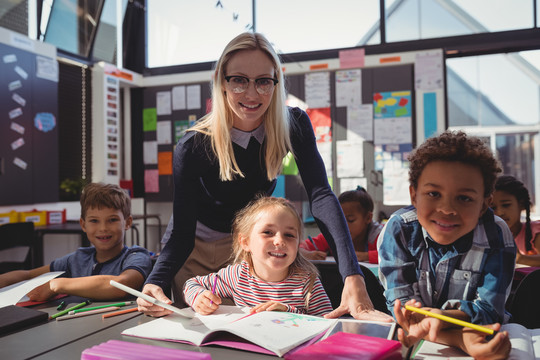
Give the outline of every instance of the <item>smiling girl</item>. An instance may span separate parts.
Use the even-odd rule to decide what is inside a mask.
[[[234,264],[206,276],[198,276],[188,280],[184,288],[185,301],[197,312],[205,315],[213,313],[219,306],[223,297],[232,298],[237,306],[250,306],[252,312],[267,311],[285,311],[315,315],[323,315],[332,311],[332,307],[319,279],[317,269],[297,251],[302,233],[302,221],[293,206],[286,199],[271,197],[260,197],[239,212],[233,224],[233,236]]]

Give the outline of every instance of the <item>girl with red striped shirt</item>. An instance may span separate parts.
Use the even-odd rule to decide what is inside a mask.
[[[252,312],[267,311],[284,311],[314,315],[323,315],[332,311],[331,303],[318,277],[318,269],[299,253],[299,241],[302,237],[303,223],[292,204],[283,198],[267,197],[260,197],[238,212],[233,224],[233,254],[235,258],[232,264],[214,273],[204,276],[197,276],[188,280],[184,287],[184,299],[195,311],[204,315],[211,314],[218,308],[222,298],[231,298],[237,306],[250,306]]]

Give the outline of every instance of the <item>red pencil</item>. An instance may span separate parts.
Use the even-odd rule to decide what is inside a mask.
[[[109,313],[102,315],[102,319],[103,319],[114,316],[128,313],[133,312],[138,310],[138,307],[134,307],[134,308],[127,309],[114,312]]]

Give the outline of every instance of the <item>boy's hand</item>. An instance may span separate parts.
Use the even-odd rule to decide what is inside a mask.
[[[249,310],[251,311],[249,312],[253,313],[265,311],[287,311],[287,306],[279,302],[275,301],[270,301],[263,303],[259,304]]]
[[[492,359],[506,359],[509,355],[511,348],[511,344],[507,332],[505,331],[497,333],[492,339],[488,341],[486,340],[487,334],[467,328],[463,328],[463,341],[464,351],[466,352],[477,360]],[[496,323],[497,324],[483,325],[494,330],[499,331],[501,326],[500,324]]]
[[[221,303],[221,298],[215,294],[213,294],[210,290],[206,290],[197,296],[192,306],[193,310],[202,315],[207,315],[211,314],[216,311]]]
[[[55,292],[51,290],[50,281],[46,283],[35,288],[27,294],[27,295],[31,301],[45,301],[51,298],[57,294]]]
[[[161,306],[155,305],[141,298],[137,298],[138,311],[145,313],[145,315],[156,317],[160,317],[172,313],[172,311],[167,309],[162,308]],[[156,299],[168,304],[171,304],[172,302],[164,293],[161,287],[153,284],[146,284],[142,291],[143,293],[153,297]]]
[[[436,342],[439,333],[443,326],[442,321],[434,318],[425,316],[402,308],[400,300],[396,299],[394,306],[394,312],[396,320],[403,329],[398,329],[398,339],[403,345],[408,347],[411,346],[418,341],[427,337],[428,341]],[[406,305],[417,307],[422,307],[421,303],[415,300],[409,300]],[[432,312],[442,314],[442,311],[438,309],[427,309]]]

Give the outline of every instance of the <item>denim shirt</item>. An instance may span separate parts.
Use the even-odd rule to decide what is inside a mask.
[[[509,293],[514,271],[516,249],[512,234],[504,221],[494,215],[490,208],[481,218],[473,231],[449,245],[443,246],[434,242],[418,221],[416,209],[411,206],[400,210],[393,214],[381,233],[378,240],[379,262],[379,275],[384,287],[389,310],[393,313],[393,304],[398,298],[403,304],[412,298],[421,302],[422,306],[446,309],[458,309],[470,316],[471,322],[483,324],[507,321],[509,316],[505,313],[505,303]]]

